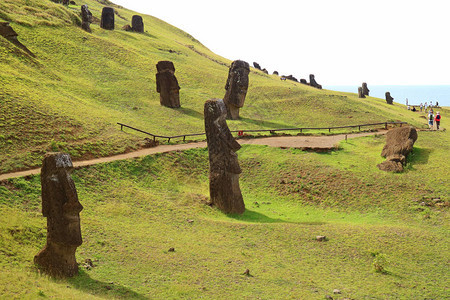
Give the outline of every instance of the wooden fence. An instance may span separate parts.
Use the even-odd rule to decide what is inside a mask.
[[[360,132],[362,127],[376,126],[380,125],[384,125],[384,128],[387,129],[389,125],[398,125],[402,126],[403,124],[407,124],[407,122],[383,122],[379,123],[375,123],[354,125],[345,126],[325,127],[315,127],[293,128],[267,129],[245,130],[234,130],[230,132],[234,133],[238,133],[263,132],[269,132],[274,135],[278,131],[298,131],[301,133],[305,130],[328,130],[330,133],[332,129],[336,129],[357,128]],[[116,123],[121,126],[122,131],[124,127],[152,136],[155,142],[156,138],[168,139],[168,143],[172,139],[179,138],[183,138],[183,141],[185,141],[186,137],[197,136],[205,135],[205,133],[199,133],[187,134],[172,136],[167,136],[157,135],[138,129],[122,123]]]

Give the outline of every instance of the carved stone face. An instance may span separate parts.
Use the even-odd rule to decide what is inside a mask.
[[[70,174],[73,169],[72,161],[68,154],[58,153],[51,153],[46,155],[42,168],[41,176],[42,192],[42,210],[44,217],[47,217],[48,237],[48,241],[69,246],[78,246],[82,244],[81,230],[80,225],[80,218],[79,214],[83,208],[78,198],[75,186]]]
[[[225,88],[227,91],[225,98],[227,103],[239,108],[243,107],[248,88],[249,82],[249,72],[250,72],[248,63],[238,60],[233,62],[230,68],[228,79]]]

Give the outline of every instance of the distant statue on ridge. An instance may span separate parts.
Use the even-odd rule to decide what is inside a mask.
[[[242,171],[239,165],[237,154],[235,152],[241,148],[240,144],[233,137],[227,125],[226,120],[227,112],[225,102],[221,99],[212,99],[205,102],[204,108],[205,128],[209,153],[210,173],[209,177],[210,183],[210,196],[212,203],[225,213],[232,213],[241,214],[245,211],[245,207],[239,184],[239,175]]]
[[[90,33],[92,32],[90,26],[90,25],[92,22],[92,14],[89,10],[87,5],[83,5],[81,6],[81,10],[82,26],[81,24],[82,29]]]
[[[177,79],[174,75],[175,69],[173,62],[169,61],[159,61],[156,66],[157,70],[156,79],[157,88],[157,92],[160,93],[160,105],[172,108],[177,108],[181,107],[179,95],[180,86],[179,85]]]
[[[369,90],[366,82],[363,82],[362,85],[362,92],[364,96],[369,96],[369,94],[370,90]]]
[[[393,103],[394,98],[392,96],[391,98],[390,92],[386,92],[385,95],[386,101],[387,103],[392,105]]]
[[[54,277],[70,277],[78,274],[78,265],[76,261],[75,254],[77,247],[82,244],[82,240],[79,214],[83,208],[78,199],[77,192],[73,181],[70,175],[73,169],[72,161],[68,154],[60,153],[47,153],[44,158],[41,173],[42,201],[42,215],[47,218],[47,242],[44,248],[34,257],[34,261],[42,271]]]
[[[358,87],[358,98],[365,98],[365,96],[363,92],[363,87]]]
[[[141,16],[137,15],[133,15],[132,20],[132,24],[131,26],[133,31],[141,33],[145,32],[144,31],[144,26],[143,19]]]
[[[235,60],[231,65],[228,76],[225,88],[226,92],[223,101],[225,102],[227,110],[227,117],[230,119],[235,120],[239,119],[239,109],[244,106],[245,98],[247,93],[249,82],[249,74],[250,70],[249,65],[247,62],[240,60]]]
[[[316,82],[315,77],[315,75],[311,74],[309,75],[310,79],[310,86],[320,89],[322,89],[322,86]]]

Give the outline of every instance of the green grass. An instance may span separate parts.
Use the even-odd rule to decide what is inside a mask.
[[[1,211],[1,238],[0,257],[2,294],[8,297],[36,297],[42,294],[48,297],[81,298],[91,297],[142,298],[205,298],[209,299],[238,298],[262,298],[322,299],[336,289],[341,289],[343,298],[403,299],[448,298],[448,207],[449,195],[448,172],[437,167],[448,158],[449,135],[445,132],[421,132],[404,174],[385,173],[376,168],[385,139],[381,136],[354,139],[341,143],[339,150],[324,154],[266,147],[245,145],[238,153],[243,171],[240,182],[247,209],[242,216],[226,215],[208,205],[208,154],[206,148],[163,154],[93,166],[76,170],[73,175],[84,210],[81,214],[84,244],[76,250],[81,274],[73,279],[58,281],[37,274],[31,259],[45,243],[45,220],[40,213],[40,192],[39,177],[12,179],[0,186]],[[85,259],[91,259],[95,265],[91,270],[84,267]],[[440,197],[445,206],[434,204],[430,199]],[[328,242],[316,242],[317,235],[326,235]],[[246,269],[250,270],[250,276],[242,275]],[[5,284],[13,280],[17,285]],[[172,246],[176,252],[168,251]]]
[[[1,37],[0,44],[0,146],[4,150],[0,155],[0,173],[39,166],[45,152],[57,149],[68,152],[77,160],[121,153],[139,148],[145,135],[128,130],[120,132],[117,121],[157,134],[170,135],[203,132],[203,104],[207,99],[223,97],[230,61],[213,53],[193,37],[179,29],[151,16],[143,16],[146,30],[144,35],[121,30],[122,26],[129,24],[134,13],[119,6],[113,5],[116,10],[116,31],[107,31],[98,27],[103,1],[78,1],[76,6],[65,7],[46,0],[4,0],[0,5],[0,20],[9,21],[19,35],[19,40],[35,54],[35,59]],[[401,105],[388,106],[384,100],[374,98],[358,99],[356,94],[319,90],[289,81],[280,81],[278,76],[265,74],[252,68],[249,89],[245,106],[241,111],[241,120],[229,122],[230,129],[271,129],[278,128],[336,126],[402,120],[421,127],[427,122],[416,114],[403,110]],[[175,63],[177,77],[181,87],[180,93],[182,109],[171,109],[160,106],[155,80],[156,63],[161,60],[171,60]],[[94,15],[93,33],[89,34],[79,29],[79,12],[81,4],[87,4]]]

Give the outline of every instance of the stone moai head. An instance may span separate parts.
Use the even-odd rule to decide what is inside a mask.
[[[310,80],[310,86],[320,89],[322,89],[322,86],[316,82],[315,77],[315,75],[314,74],[310,74],[309,76]]]
[[[358,98],[365,98],[365,96],[363,92],[363,87],[358,87]]]
[[[81,8],[82,27],[82,29],[90,33],[91,31],[90,25],[92,22],[92,14],[89,10],[87,5],[82,5]]]
[[[255,68],[259,70],[261,70],[261,66],[256,62],[253,62],[254,69]]]
[[[207,140],[210,166],[210,196],[213,204],[226,213],[236,213],[240,214],[245,211],[245,207],[239,185],[239,175],[241,172],[236,152],[241,146],[233,137],[227,125],[226,120],[227,112],[225,102],[221,99],[212,99],[205,102],[204,108],[205,128]]]
[[[141,16],[137,15],[133,15],[132,20],[132,24],[131,26],[133,31],[141,33],[145,32],[144,31],[144,26],[143,19]]]
[[[9,22],[0,22],[0,35],[4,37],[9,40],[17,40],[18,35],[10,25]]]
[[[114,8],[110,7],[104,7],[102,10],[101,20],[100,25],[101,28],[108,30],[114,30],[115,26],[115,12]]]
[[[393,102],[394,98],[392,96],[391,98],[390,92],[386,92],[385,94],[386,102],[389,104],[393,104]]]
[[[368,83],[363,82],[362,85],[362,91],[364,96],[369,96],[370,89],[369,91],[367,84]]]
[[[249,65],[247,62],[240,60],[235,60],[231,65],[225,87],[226,91],[223,101],[225,102],[227,109],[228,114],[228,118],[234,120],[239,119],[239,108],[244,107],[245,98],[247,93],[249,82],[249,74],[250,70]]]
[[[73,181],[70,175],[73,169],[72,161],[68,154],[60,153],[49,153],[44,158],[41,173],[42,203],[42,210],[43,216],[47,218],[47,243],[43,250],[36,255],[34,259],[35,263],[45,272],[57,277],[69,277],[75,275],[78,271],[78,266],[76,262],[75,255],[76,248],[82,244],[82,240],[79,214],[83,208],[78,199],[77,192]]]
[[[177,79],[174,74],[175,68],[173,62],[169,61],[159,61],[156,66],[157,70],[156,79],[157,88],[157,92],[160,93],[160,101],[161,105],[172,108],[178,108],[181,106],[180,102],[179,93],[180,87],[178,83]]]

